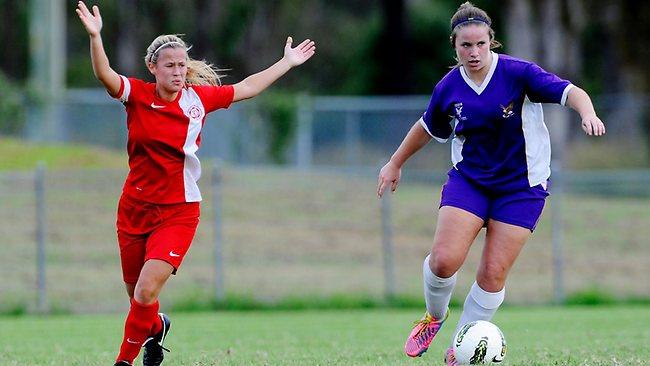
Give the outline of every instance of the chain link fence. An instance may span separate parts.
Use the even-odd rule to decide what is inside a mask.
[[[374,171],[309,171],[271,167],[243,168],[226,165],[221,171],[220,191],[222,206],[215,210],[213,196],[212,167],[206,163],[201,184],[204,195],[201,223],[191,249],[177,276],[171,278],[160,300],[169,305],[193,299],[208,299],[216,297],[215,238],[215,211],[220,214],[223,285],[226,297],[244,295],[268,301],[289,297],[305,298],[338,295],[383,297],[386,291],[385,260],[383,256],[381,203],[376,197]],[[51,311],[104,312],[126,309],[128,304],[122,282],[115,231],[115,213],[125,170],[70,170],[45,171],[44,177],[45,257],[45,307]],[[641,195],[584,193],[589,185],[602,185],[605,177],[567,175],[567,189],[561,203],[563,226],[564,285],[567,294],[595,288],[622,298],[648,296],[650,285],[647,280],[650,257],[646,239],[650,236],[650,172],[626,178],[645,190]],[[0,269],[0,307],[3,312],[22,306],[33,312],[39,308],[35,172],[1,172],[0,177],[0,230],[4,262]],[[439,183],[406,173],[398,193],[391,195],[392,277],[396,294],[418,297],[421,291],[421,263],[431,246],[439,198]],[[551,213],[548,209],[509,276],[507,302],[520,304],[552,302],[554,295]],[[471,285],[482,247],[481,234],[460,274],[458,288],[460,293]],[[607,176],[611,182],[621,181],[618,172],[610,172]],[[551,196],[549,206],[557,204]]]
[[[389,221],[382,222],[381,202],[375,197],[376,173],[427,106],[428,97],[300,97],[296,101],[294,132],[284,149],[286,166],[268,166],[269,127],[261,104],[246,102],[208,116],[203,132],[200,154],[204,162],[202,218],[195,240],[178,276],[173,277],[162,294],[162,302],[177,303],[190,300],[243,295],[270,301],[288,297],[369,296],[381,298],[388,292],[419,298],[421,290],[421,264],[432,243],[440,190],[449,164],[449,145],[432,142],[408,162],[400,189],[392,198]],[[564,170],[562,189],[550,197],[546,213],[513,269],[508,284],[509,303],[542,303],[583,290],[605,291],[619,297],[646,297],[650,294],[648,238],[650,233],[650,172],[647,168],[650,155],[643,130],[648,102],[646,96],[607,96],[595,98],[599,113],[608,126],[608,135],[599,139],[585,137],[576,121],[564,131],[562,153],[565,161],[554,165],[555,174]],[[128,304],[122,282],[115,231],[115,212],[126,170],[44,170],[42,200],[37,200],[36,171],[0,171],[0,232],[5,263],[0,268],[0,312],[15,309],[86,312],[101,312],[127,308]],[[103,90],[68,90],[61,102],[53,107],[53,121],[30,121],[27,138],[94,144],[124,150],[126,135],[123,107],[109,98]],[[483,242],[478,238],[460,275],[459,294],[471,285]],[[212,158],[225,162],[218,182],[214,181]],[[551,111],[547,124],[552,133],[559,126]],[[45,262],[41,272],[36,268],[40,257]],[[575,167],[611,169],[580,171]],[[54,131],[52,136],[39,135],[39,131]],[[216,237],[222,245],[215,253]],[[45,246],[39,253],[39,237]],[[385,232],[393,232],[389,243]]]
[[[279,132],[288,134],[279,148],[284,164],[304,168],[342,168],[375,167],[395,150],[413,123],[421,117],[428,104],[429,96],[344,97],[312,96],[303,95],[295,97],[295,110],[286,131],[274,131],[270,121],[272,98],[263,101],[253,100],[234,104],[228,109],[208,114],[202,133],[201,157],[215,157],[230,164],[255,165],[274,163],[272,147]],[[604,95],[594,97],[597,111],[607,126],[608,132],[605,138],[587,138],[580,128],[577,114],[564,107],[545,105],[546,122],[553,138],[554,155],[566,160],[564,166],[568,168],[618,169],[648,168],[650,164],[650,103],[647,95]],[[126,132],[124,106],[110,98],[103,89],[68,89],[50,109],[50,118],[44,118],[38,106],[26,106],[28,121],[24,134],[28,140],[68,142],[98,145],[123,150],[126,142]],[[409,161],[409,169],[446,169],[449,165],[450,145],[432,142]]]

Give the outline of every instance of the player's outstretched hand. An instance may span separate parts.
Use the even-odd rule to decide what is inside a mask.
[[[310,58],[315,54],[315,42],[310,40],[311,39],[306,39],[293,49],[292,46],[292,37],[288,37],[286,43],[284,50],[284,57],[289,63],[291,67],[297,66],[302,64]]]
[[[78,15],[86,30],[90,36],[95,36],[99,35],[103,24],[102,20],[98,6],[94,5],[92,8],[93,12],[91,13],[83,1],[79,1],[77,7],[76,12]]]
[[[401,176],[401,168],[399,168],[389,161],[386,165],[384,165],[380,171],[378,178],[378,182],[377,193],[378,197],[381,198],[385,190],[389,185],[392,192],[393,192],[397,189]]]
[[[582,120],[581,127],[585,131],[587,135],[592,135],[599,136],[604,135],[606,131],[604,123],[594,113],[593,115],[588,116]]]

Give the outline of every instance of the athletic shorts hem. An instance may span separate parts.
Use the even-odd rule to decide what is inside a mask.
[[[167,263],[171,265],[173,268],[172,274],[175,275],[177,271],[180,266],[180,263],[172,263],[169,259],[165,258],[161,258],[154,256],[150,256],[152,257],[146,257],[144,261],[145,264],[148,260],[149,260],[153,259],[162,261]]]
[[[439,209],[440,208],[444,206],[449,206],[461,209],[476,216],[485,222],[487,221],[487,218],[482,216],[480,213],[475,212],[472,208],[465,205],[461,203],[446,200],[446,201],[440,203]]]
[[[508,224],[521,227],[529,230],[532,232],[536,229],[536,224],[532,225],[532,228],[530,224],[530,223],[525,222],[523,221],[519,221],[507,218],[494,217],[490,217],[490,219],[507,224]]]

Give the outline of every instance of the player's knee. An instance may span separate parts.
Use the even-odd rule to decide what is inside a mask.
[[[442,278],[446,278],[450,277],[458,271],[459,267],[457,258],[456,258],[447,251],[434,248],[431,253],[429,261],[429,265],[433,273],[437,276]]]
[[[477,274],[477,282],[482,289],[489,292],[493,292],[500,291],[504,287],[506,279],[507,274],[507,270],[502,266],[497,264],[489,263],[482,266],[479,270]]]
[[[155,302],[157,298],[158,294],[158,289],[151,285],[146,283],[142,284],[138,284],[135,290],[134,297],[137,302],[144,304],[149,304]]]

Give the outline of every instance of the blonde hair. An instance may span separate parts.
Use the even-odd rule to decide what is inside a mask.
[[[483,24],[487,26],[489,30],[490,42],[490,49],[501,47],[501,43],[495,40],[495,33],[491,26],[492,21],[485,11],[475,6],[471,2],[466,2],[461,5],[452,17],[450,21],[451,29],[450,41],[452,47],[455,47],[455,42],[458,29],[470,24]]]
[[[205,61],[192,59],[187,55],[187,66],[186,85],[221,85],[221,77],[224,77],[218,73],[225,70],[217,68]],[[181,37],[181,35],[171,34],[157,36],[148,47],[147,52],[144,58],[145,64],[156,63],[158,59],[161,50],[167,48],[182,48],[187,51],[190,49]]]

